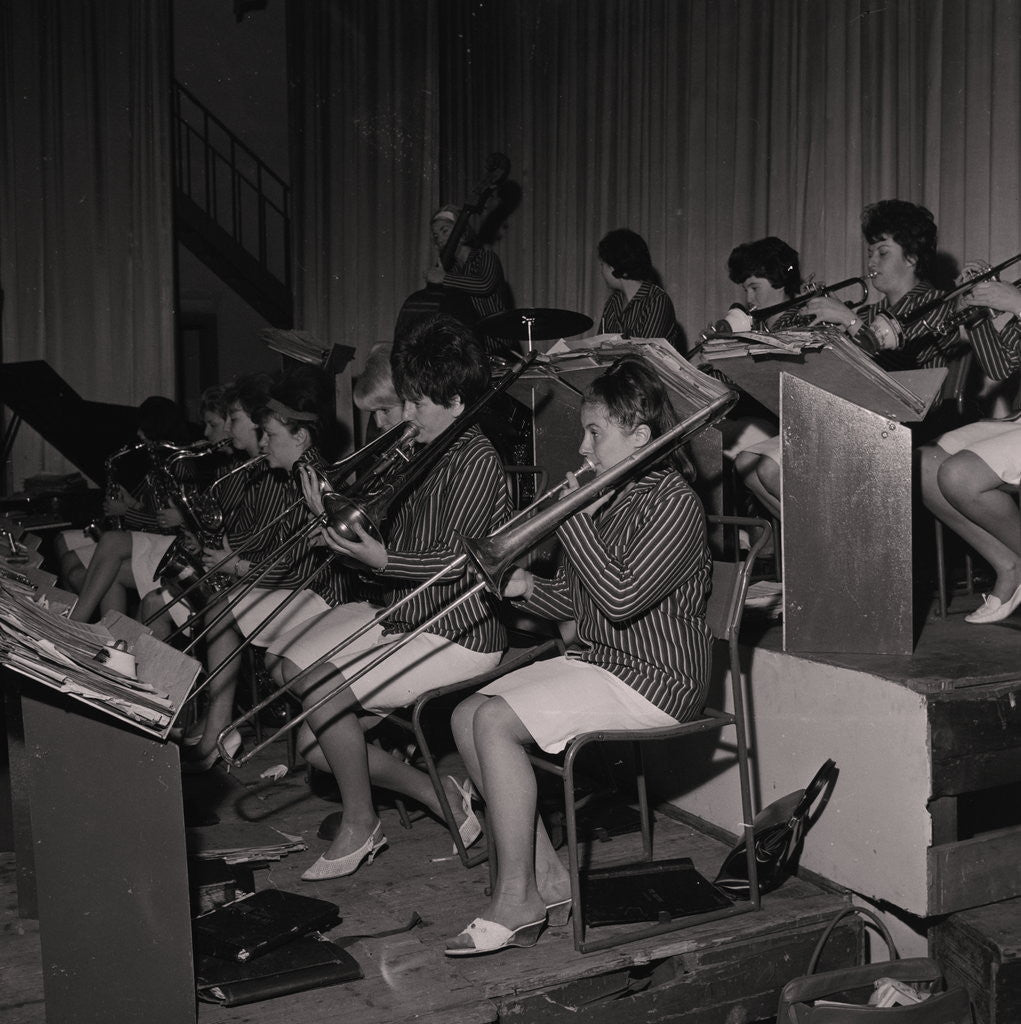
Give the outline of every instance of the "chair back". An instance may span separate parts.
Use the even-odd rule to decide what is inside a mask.
[[[750,548],[742,554],[737,544],[723,544],[724,551],[738,551],[734,561],[713,558],[712,590],[707,605],[706,622],[714,638],[725,641],[736,640],[752,571],[756,559],[772,533],[770,522],[758,518],[716,515],[706,515],[708,528],[719,526],[736,531],[743,529],[748,533]]]

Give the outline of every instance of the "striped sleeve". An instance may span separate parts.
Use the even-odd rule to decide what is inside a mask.
[[[428,578],[449,565],[462,551],[460,536],[472,538],[486,536],[493,528],[493,500],[479,500],[480,496],[494,496],[506,492],[505,474],[497,458],[474,458],[457,461],[459,471],[445,476],[445,486],[436,488],[431,492],[423,488],[421,494],[425,500],[414,502],[417,514],[413,523],[411,515],[395,533],[393,550],[388,547],[388,562],[379,575],[420,581]],[[448,571],[441,579],[459,578],[464,575],[464,567]]]
[[[533,586],[531,594],[515,603],[542,617],[557,621],[566,621],[573,618],[575,613],[570,587],[566,578],[566,570],[562,561],[556,574],[552,579],[544,579],[540,577],[533,577]]]
[[[1021,367],[1021,320],[1012,316],[1001,329],[997,331],[993,318],[986,318],[968,332],[977,359],[984,373],[993,380],[1004,380]]]
[[[699,502],[693,492],[677,490],[665,495],[652,516],[645,515],[637,531],[641,538],[640,544],[606,545],[590,515],[581,513],[570,518],[559,528],[558,534],[584,587],[602,613],[612,621],[619,622],[638,616],[675,590],[694,572],[705,543]]]
[[[444,286],[475,295],[487,295],[499,286],[503,271],[495,254],[487,249],[475,249],[459,271],[453,269],[445,274],[443,281]]]

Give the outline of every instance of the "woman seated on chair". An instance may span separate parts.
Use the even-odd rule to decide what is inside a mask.
[[[570,904],[569,879],[536,812],[536,781],[526,752],[533,743],[550,753],[562,751],[573,736],[590,730],[665,727],[697,716],[705,704],[710,666],[711,636],[704,617],[712,570],[702,506],[685,478],[693,475],[685,455],[676,450],[564,521],[557,531],[565,557],[554,579],[541,579],[517,568],[503,591],[543,617],[576,621],[579,649],[559,658],[533,664],[489,684],[454,709],[454,735],[470,775],[485,800],[497,859],[497,878],[489,907],[446,946],[448,956],[470,955],[534,943],[547,923],[564,923]],[[649,365],[637,357],[624,357],[593,382],[581,407],[582,452],[602,474],[678,422],[665,388]]]
[[[331,549],[366,566],[386,589],[383,598],[387,607],[408,596],[406,604],[378,618],[366,604],[343,605],[271,646],[270,654],[282,658],[276,667],[310,710],[350,676],[469,589],[454,563],[461,552],[460,536],[486,536],[509,517],[510,505],[504,469],[490,441],[472,424],[456,437],[424,480],[399,502],[384,544],[355,524],[358,541],[349,541],[330,526],[323,532]],[[363,732],[388,713],[413,703],[421,693],[480,674],[498,665],[507,639],[489,595],[475,594],[311,712],[299,740],[299,750],[313,765],[333,772],[344,805],[341,827],[325,852],[302,876],[307,881],[350,875],[388,843],[373,802],[372,785],[378,785],[414,799],[440,818],[444,812],[428,775],[366,741]],[[448,316],[424,322],[395,343],[392,362],[394,385],[404,401],[404,419],[418,427],[417,440],[428,446],[486,392],[490,365],[470,330]],[[448,777],[444,786],[465,848],[477,840],[482,829],[471,809],[469,789]],[[370,628],[340,651],[337,645],[371,622]],[[419,587],[447,567],[451,569],[428,587]],[[305,488],[314,506],[315,488]]]
[[[135,593],[141,598],[160,585],[151,579],[155,569],[184,520],[177,508],[165,503],[161,487],[150,472],[136,495],[128,492],[123,486],[118,486],[116,496],[107,498],[103,505],[106,516],[120,516],[125,528],[108,530],[101,534],[93,550],[82,548],[66,557],[61,549],[62,572],[72,586],[80,578],[80,598],[70,617],[75,621],[90,622],[98,610],[101,615],[111,610],[126,613],[129,595]],[[184,445],[190,440],[188,425],[182,408],[170,399],[152,395],[139,406],[139,440]],[[70,557],[79,559],[85,573],[80,576]]]
[[[309,520],[298,477],[298,467],[320,468],[324,448],[331,453],[335,423],[332,382],[322,370],[298,365],[270,385],[266,393],[251,379],[229,393],[232,433],[246,455],[255,436],[269,471],[258,472],[251,481],[240,481],[244,488],[242,506],[249,514],[229,528],[220,548],[207,550],[204,557],[207,567],[223,563],[224,571],[238,579],[247,577],[252,586],[243,585],[207,608],[207,671],[214,673],[209,685],[209,701],[199,742],[183,767],[190,772],[205,771],[218,760],[217,736],[230,724],[240,664],[236,653],[245,642],[264,648],[276,638],[346,599],[346,574],[335,564],[310,577],[328,554],[308,536],[278,559],[287,541],[298,536]],[[236,732],[229,734],[224,746],[237,750],[241,739]]]
[[[965,618],[969,623],[986,624],[1007,619],[1021,604],[1021,519],[1016,498],[1007,489],[1017,489],[1021,481],[1021,413],[1004,419],[979,421],[951,431],[920,450],[922,498],[929,510],[989,562],[996,574],[995,584],[981,606]],[[984,372],[993,380],[1003,380],[1021,371],[1021,292],[1015,285],[985,280],[974,287],[964,300],[967,304],[1012,314],[998,332],[988,320],[971,331],[973,349]]]

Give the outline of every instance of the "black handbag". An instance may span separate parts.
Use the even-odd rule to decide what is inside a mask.
[[[756,815],[752,823],[755,856],[759,889],[760,893],[766,893],[778,887],[792,870],[801,846],[809,812],[814,804],[835,781],[837,772],[834,760],[827,760],[805,790],[798,790],[770,804]],[[732,899],[749,900],[749,884],[745,840],[740,840],[727,855],[715,879],[715,884]]]
[[[934,960],[924,957],[901,959],[891,936],[880,918],[867,909],[849,906],[840,911],[830,922],[815,948],[806,975],[789,981],[781,992],[775,1024],[926,1024],[972,1024],[973,1018],[968,992],[960,986],[945,990],[941,969]],[[824,946],[837,924],[846,916],[861,915],[873,923],[881,933],[888,947],[890,959],[886,961],[816,973],[816,968]],[[905,1005],[875,1006],[866,1004],[881,979],[892,979],[929,995],[921,1001]]]

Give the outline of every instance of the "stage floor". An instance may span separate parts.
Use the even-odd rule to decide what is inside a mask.
[[[431,818],[415,816],[411,830],[402,829],[396,809],[380,811],[390,847],[353,877],[309,884],[298,878],[325,845],[315,837],[321,817],[339,806],[312,795],[301,769],[276,782],[261,781],[259,772],[284,758],[284,746],[276,743],[230,777],[218,770],[199,780],[186,777],[186,802],[215,808],[222,825],[246,824],[261,832],[267,825],[305,840],[309,848],[255,871],[256,889],[277,888],[318,896],[338,903],[343,922],[326,935],[332,939],[399,927],[416,911],[424,923],[407,933],[355,942],[348,948],[364,970],[364,980],[230,1009],[200,1003],[199,1024],[315,1024],[336,1021],[341,1007],[345,1019],[371,1024],[413,1020],[435,1024],[476,1024],[504,1020],[577,1020],[578,1006],[606,1004],[607,1020],[618,1020],[624,998],[639,1015],[653,1008],[698,1011],[698,1021],[756,1020],[771,1017],[780,985],[803,969],[822,927],[846,901],[846,896],[795,878],[764,898],[762,911],[697,926],[688,930],[585,956],[574,952],[570,926],[547,930],[534,948],[454,961],[443,956],[443,942],[486,907],[487,865],[465,870],[452,854],[448,832]],[[0,1018],[7,1024],[43,1024],[45,1018],[37,922],[17,919],[12,854],[0,855],[3,926],[0,942]],[[657,813],[656,856],[690,856],[702,874],[713,877],[728,846]],[[640,855],[640,837],[626,834],[594,845],[593,865],[624,863]]]

